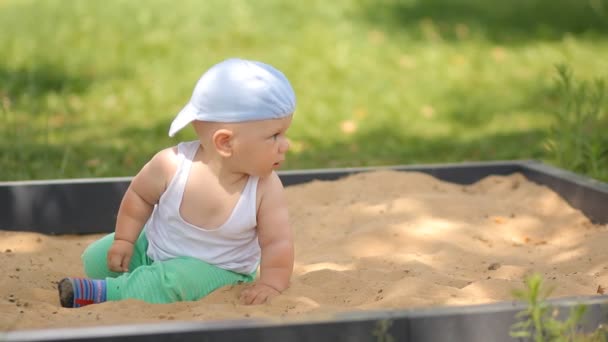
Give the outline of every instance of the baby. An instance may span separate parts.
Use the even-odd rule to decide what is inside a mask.
[[[210,68],[198,81],[189,102],[174,119],[169,130],[170,136],[191,123],[199,139],[157,152],[132,180],[121,202],[114,232],[91,244],[82,255],[86,278],[63,278],[58,285],[60,301],[63,307],[79,307],[90,304],[132,298],[152,303],[169,303],[179,301],[195,301],[226,285],[251,282],[240,294],[242,304],[261,304],[288,288],[294,264],[293,234],[289,225],[286,199],[281,181],[274,171],[284,161],[289,145],[286,135],[295,109],[295,94],[287,78],[277,69],[261,62],[239,59],[228,59]]]

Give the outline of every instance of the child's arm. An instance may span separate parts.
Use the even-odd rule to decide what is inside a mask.
[[[140,171],[133,179],[123,198],[118,212],[114,238],[114,242],[108,253],[108,266],[110,270],[117,272],[127,272],[132,254],[134,244],[138,238],[155,205],[164,191],[175,170],[175,151],[171,149],[165,149],[154,156]]]
[[[246,304],[262,304],[268,299],[277,295],[288,287],[294,264],[294,246],[292,230],[289,225],[287,202],[279,176],[274,173],[266,179],[261,180],[263,193],[258,212],[258,239],[261,249],[260,278],[250,287],[244,290],[241,294],[242,302]]]

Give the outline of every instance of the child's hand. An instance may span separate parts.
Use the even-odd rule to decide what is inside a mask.
[[[240,300],[242,304],[251,305],[262,304],[274,297],[280,294],[280,292],[272,287],[263,283],[257,282],[242,291],[240,296]]]
[[[108,268],[112,271],[117,272],[129,272],[129,267],[128,269],[133,252],[133,244],[125,240],[115,240],[112,245],[108,252],[107,257]]]

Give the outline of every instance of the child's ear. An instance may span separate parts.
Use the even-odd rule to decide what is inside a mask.
[[[224,157],[228,157],[232,156],[233,151],[232,144],[232,139],[234,134],[231,130],[225,129],[218,129],[213,135],[212,140],[215,148],[220,155]]]

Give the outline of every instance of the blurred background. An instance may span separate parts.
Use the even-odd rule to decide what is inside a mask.
[[[297,92],[298,106],[289,135],[292,142],[285,169],[302,169],[497,160],[536,159],[608,182],[608,119],[605,81],[608,77],[608,0],[337,0],[333,1],[235,0],[150,0],[144,1],[0,0],[0,180],[133,176],[155,152],[183,140],[195,140],[193,129],[186,129],[171,139],[166,134],[175,114],[186,104],[200,75],[213,64],[230,57],[253,58],[273,65],[286,74]]]

